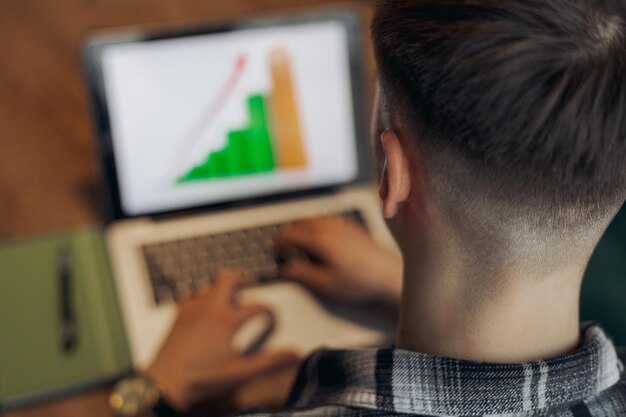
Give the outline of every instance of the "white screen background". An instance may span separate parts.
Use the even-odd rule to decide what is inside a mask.
[[[348,182],[358,174],[352,102],[347,31],[341,22],[325,22],[257,29],[106,47],[102,55],[103,73],[117,166],[122,208],[127,215],[136,215],[177,209],[287,191]],[[277,170],[269,174],[210,180],[177,184],[175,180],[190,168],[204,161],[209,153],[225,146],[227,131],[245,127],[248,121],[245,103],[251,93],[268,93],[271,85],[267,55],[277,47],[285,49],[290,56],[301,126],[309,162],[306,169],[297,171]],[[219,94],[242,53],[248,58],[246,67],[223,107],[190,146],[182,140],[202,116],[210,102]]]

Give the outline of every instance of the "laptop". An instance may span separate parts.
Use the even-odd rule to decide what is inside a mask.
[[[382,219],[372,181],[366,123],[362,23],[358,12],[346,10],[309,14],[287,14],[238,21],[199,28],[155,31],[138,29],[110,31],[94,35],[85,44],[84,55],[88,84],[95,111],[95,122],[110,211],[105,231],[120,306],[134,364],[145,367],[154,357],[176,315],[176,301],[210,285],[221,268],[247,268],[259,283],[242,292],[242,302],[267,303],[276,313],[276,325],[264,344],[264,348],[291,348],[304,354],[321,347],[340,348],[389,344],[394,325],[369,310],[333,305],[294,283],[281,280],[271,238],[295,220],[331,215],[342,215],[358,223],[384,244],[393,245]],[[242,349],[261,340],[263,324],[255,324],[243,329],[238,339]]]

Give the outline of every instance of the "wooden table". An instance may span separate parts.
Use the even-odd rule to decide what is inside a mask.
[[[0,239],[42,233],[102,222],[100,175],[95,150],[88,97],[85,89],[79,51],[81,41],[86,31],[99,28],[143,24],[198,24],[282,8],[323,7],[331,2],[326,0],[106,0],[0,0]],[[68,417],[77,416],[102,417],[111,415],[106,404],[107,387],[69,398],[5,413],[9,417],[50,416]],[[256,402],[270,404],[280,402],[293,378],[293,371],[270,376],[265,381],[254,381],[238,396],[238,404],[246,405]],[[370,12],[367,3],[348,3],[360,7],[367,18]],[[371,54],[368,58],[368,69],[372,68]]]

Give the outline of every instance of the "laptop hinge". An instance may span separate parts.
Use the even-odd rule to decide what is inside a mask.
[[[156,222],[172,220],[184,216],[194,215],[207,213],[215,211],[223,211],[249,207],[273,204],[280,202],[286,202],[301,199],[335,194],[345,187],[341,186],[333,186],[329,187],[325,187],[296,192],[291,192],[287,194],[281,194],[237,201],[212,205],[208,207],[204,207],[181,210],[173,212],[162,213],[149,216],[151,220]]]

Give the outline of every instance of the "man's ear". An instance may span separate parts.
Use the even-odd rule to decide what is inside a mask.
[[[411,179],[409,163],[406,152],[397,134],[391,130],[387,130],[382,133],[381,138],[382,148],[384,156],[384,163],[379,193],[383,204],[383,216],[388,219],[394,217],[398,210],[398,206],[409,199],[411,192]]]

